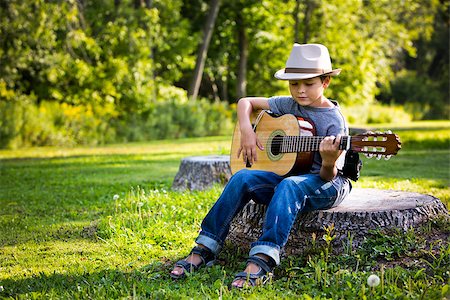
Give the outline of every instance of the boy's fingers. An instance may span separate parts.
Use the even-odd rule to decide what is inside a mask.
[[[252,157],[253,161],[252,162],[254,161],[255,163],[257,160],[257,153],[256,149],[252,149]]]
[[[264,150],[264,147],[258,139],[257,141],[257,145],[260,150]]]

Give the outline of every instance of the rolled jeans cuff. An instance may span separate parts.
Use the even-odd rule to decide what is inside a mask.
[[[194,241],[198,244],[201,244],[206,247],[212,252],[215,254],[216,254],[220,251],[222,247],[221,246],[217,241],[210,237],[201,233],[200,233],[196,240]]]
[[[258,242],[257,242],[253,244],[249,254],[251,256],[253,256],[257,254],[264,254],[272,258],[276,264],[277,265],[279,265],[280,261],[280,251],[278,246],[270,246],[266,244],[258,244]]]

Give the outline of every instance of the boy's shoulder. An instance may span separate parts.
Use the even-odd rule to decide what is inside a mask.
[[[268,99],[268,101],[270,110],[274,113],[278,115],[289,114],[297,114],[295,113],[299,111],[299,106],[291,96],[273,96]]]

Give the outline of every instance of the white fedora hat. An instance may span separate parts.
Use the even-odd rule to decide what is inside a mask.
[[[323,75],[335,76],[340,73],[341,69],[332,69],[330,56],[328,50],[324,45],[318,44],[299,44],[295,43],[288,59],[286,63],[286,67],[276,72],[274,76],[278,79],[285,80],[298,80],[311,78]]]

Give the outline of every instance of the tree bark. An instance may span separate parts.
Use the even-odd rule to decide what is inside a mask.
[[[237,99],[239,99],[246,96],[246,90],[247,82],[246,77],[247,73],[248,51],[248,40],[246,32],[246,27],[245,23],[244,18],[241,12],[237,13],[237,27],[238,33],[239,55],[239,67],[237,79]]]
[[[299,11],[300,1],[302,0],[296,0],[296,3],[295,8],[293,13],[294,21],[294,42],[297,43],[299,42],[299,23],[300,25],[299,16]]]
[[[315,0],[306,0],[306,4],[304,22],[303,42],[304,44],[308,43],[309,38],[310,34],[310,25],[312,13],[315,7]]]
[[[219,184],[223,185],[228,182],[231,176],[231,171],[229,163],[229,155],[212,155],[210,156],[196,156],[184,158],[181,163],[178,172],[175,177],[172,185],[172,189],[177,191],[192,190],[204,190],[210,188],[215,184]]]
[[[114,0],[114,5],[116,12],[120,6],[121,2],[121,0]]]
[[[189,97],[193,100],[197,98],[200,86],[205,63],[208,49],[214,28],[215,23],[218,13],[220,5],[220,0],[211,0],[210,5],[210,9],[204,29],[203,34],[203,40],[199,48],[197,56],[196,64],[192,80],[191,81],[188,93]]]

